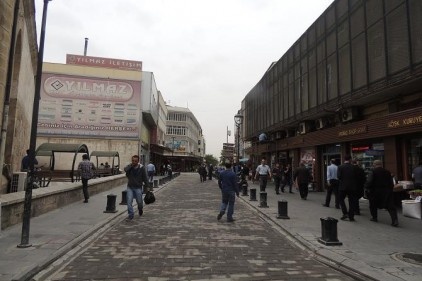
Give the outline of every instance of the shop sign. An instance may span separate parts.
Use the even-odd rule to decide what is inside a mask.
[[[401,119],[395,119],[388,121],[387,126],[389,128],[396,128],[400,127],[409,126],[415,125],[422,124],[422,115],[417,115],[419,116],[414,116]]]
[[[370,149],[370,147],[368,146],[361,146],[359,147],[352,147],[352,152],[366,151]]]
[[[345,137],[355,135],[362,134],[367,132],[367,126],[361,126],[359,127],[353,128],[345,130],[339,131],[338,134],[339,137]]]

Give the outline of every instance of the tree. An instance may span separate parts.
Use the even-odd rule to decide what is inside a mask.
[[[214,156],[210,154],[206,154],[204,157],[204,161],[205,160],[207,164],[212,164],[214,167],[217,166],[218,163],[218,159],[214,157]]]

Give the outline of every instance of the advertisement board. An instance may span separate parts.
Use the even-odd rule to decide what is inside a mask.
[[[140,81],[120,80],[97,78],[45,73],[42,77],[41,92],[37,129],[39,135],[56,136],[97,137],[130,138],[134,139],[139,138],[140,96]]]

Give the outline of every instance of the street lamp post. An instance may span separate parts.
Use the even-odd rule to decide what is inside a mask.
[[[35,153],[37,130],[38,120],[39,106],[41,83],[43,60],[45,36],[45,32],[47,13],[48,2],[52,0],[44,0],[40,38],[39,48],[38,52],[37,69],[35,85],[35,89],[32,118],[29,151],[29,180],[26,187],[25,194],[24,208],[22,226],[21,243],[17,247],[21,248],[25,248],[33,246],[29,242],[30,219],[31,215],[32,192],[34,181],[35,171],[34,167],[35,159]]]
[[[243,119],[243,115],[239,113],[241,112],[239,110],[238,112],[234,117],[234,119],[237,131],[237,165],[238,169],[240,165],[240,129]]]

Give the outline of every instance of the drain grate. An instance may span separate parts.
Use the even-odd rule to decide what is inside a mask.
[[[397,253],[393,255],[395,256],[394,257],[400,260],[410,263],[420,265],[422,265],[422,254],[418,253]]]

